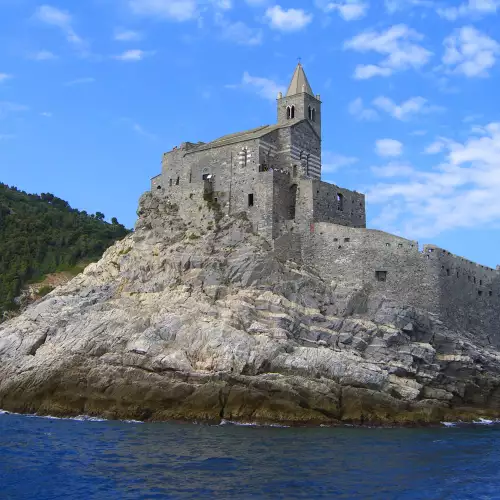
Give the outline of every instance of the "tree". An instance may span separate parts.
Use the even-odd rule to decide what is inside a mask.
[[[95,214],[95,218],[98,220],[103,221],[105,219],[105,215],[101,212],[96,212]]]
[[[114,225],[118,225],[119,223],[116,217],[114,217],[111,219],[111,223]]]

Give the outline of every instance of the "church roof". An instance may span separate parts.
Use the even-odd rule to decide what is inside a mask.
[[[286,96],[290,96],[305,92],[310,95],[314,97],[314,94],[310,85],[307,78],[303,68],[300,62],[299,62],[295,70],[290,84],[287,92]]]
[[[284,125],[267,125],[248,130],[241,132],[225,135],[215,140],[187,150],[187,154],[213,148],[229,145],[259,138],[271,132],[280,128],[289,126],[289,123]]]

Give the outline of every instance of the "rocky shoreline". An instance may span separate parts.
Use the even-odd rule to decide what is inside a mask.
[[[480,339],[465,331],[452,330],[427,311],[397,307],[389,301],[369,305],[365,314],[354,314],[358,301],[370,301],[369,290],[360,290],[343,283],[326,283],[318,271],[277,259],[266,242],[253,233],[245,216],[220,218],[215,206],[201,204],[198,224],[184,218],[177,208],[148,194],[141,198],[136,231],[106,251],[101,260],[30,307],[18,317],[0,325],[0,408],[13,412],[66,416],[87,415],[112,419],[153,421],[172,420],[219,422],[223,420],[288,425],[438,425],[442,422],[500,418],[500,339]]]

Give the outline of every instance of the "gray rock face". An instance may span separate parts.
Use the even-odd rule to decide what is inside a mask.
[[[500,354],[494,347],[464,331],[453,331],[427,311],[399,308],[383,300],[375,313],[353,315],[352,304],[363,292],[342,283],[326,283],[314,272],[293,262],[281,262],[263,239],[252,233],[250,223],[240,216],[222,219],[205,207],[196,227],[173,206],[148,194],[141,198],[136,232],[108,249],[101,260],[9,322],[0,325],[0,407],[6,410],[58,415],[91,414],[110,418],[231,420],[300,423],[326,423],[417,424],[500,415]]]

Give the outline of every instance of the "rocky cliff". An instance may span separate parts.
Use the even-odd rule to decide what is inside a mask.
[[[342,283],[326,283],[317,271],[279,260],[265,241],[253,233],[244,215],[220,218],[215,205],[200,201],[198,223],[184,219],[178,208],[147,194],[141,198],[136,231],[107,250],[101,260],[30,307],[20,316],[0,325],[0,408],[12,411],[57,415],[91,414],[109,418],[219,420],[325,424],[345,423],[417,424],[500,415],[500,353],[493,344],[499,340],[474,337],[465,331],[454,331],[425,311],[396,307],[388,301],[363,307],[371,299],[369,290],[355,290]]]

